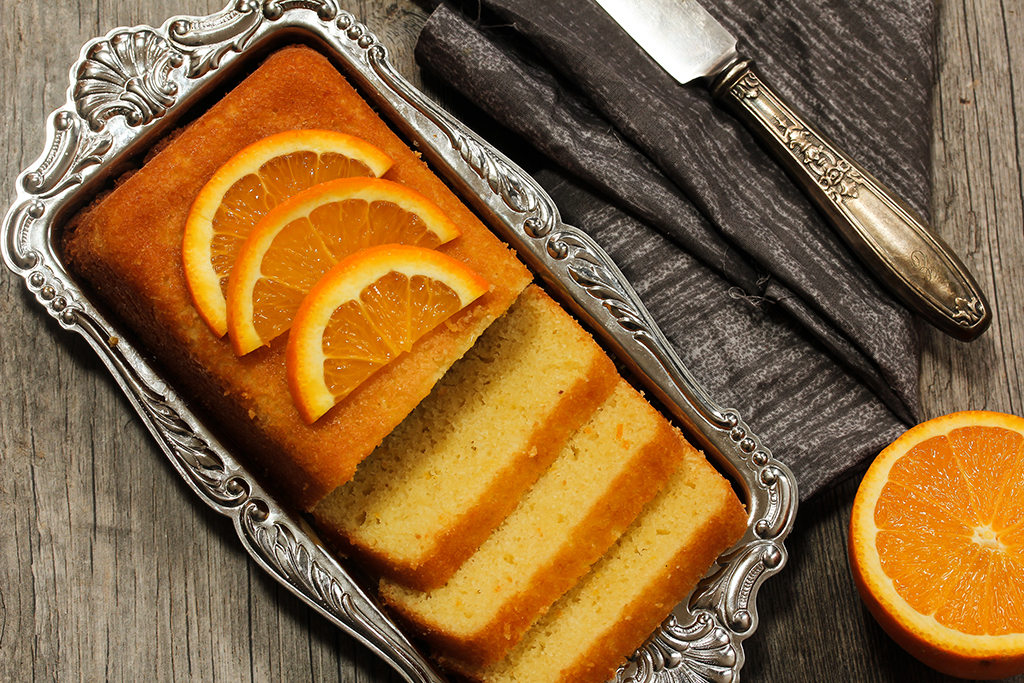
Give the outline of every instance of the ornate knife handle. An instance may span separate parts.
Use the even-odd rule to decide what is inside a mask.
[[[981,335],[991,323],[991,314],[983,293],[965,266],[924,220],[913,210],[806,121],[764,82],[751,60],[740,60],[722,73],[709,87],[716,101],[743,122],[761,142],[765,144],[837,230],[846,243],[902,302],[940,330],[960,340],[971,341]]]

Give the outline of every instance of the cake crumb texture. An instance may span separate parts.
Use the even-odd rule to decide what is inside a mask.
[[[622,536],[581,581],[551,607],[502,661],[482,668],[450,657],[442,661],[447,667],[473,680],[489,683],[601,683],[611,679],[615,672],[687,595],[719,555],[734,544],[746,530],[746,513],[726,480],[688,443],[685,460],[658,494]]]
[[[438,384],[430,396],[362,463],[353,480],[327,497],[313,512],[322,534],[381,575],[414,589],[425,590],[441,587],[518,503],[522,494],[559,453],[571,433],[587,420],[614,389],[619,379],[612,361],[585,331],[541,289],[531,285],[503,318],[496,321]]]
[[[499,660],[519,639],[533,621],[578,580],[623,532],[686,456],[676,430],[625,381],[620,380],[614,392],[570,439],[549,469],[545,471],[512,513],[441,589],[418,592],[385,579],[380,587],[383,600],[438,652],[483,666]]]
[[[387,126],[324,56],[307,47],[288,47],[275,52],[257,70],[147,160],[143,167],[70,222],[64,241],[64,255],[72,271],[90,285],[118,319],[133,331],[173,384],[218,435],[225,437],[254,473],[297,509],[309,510],[329,492],[350,479],[358,464],[426,395],[451,364],[465,352],[489,323],[502,314],[531,279],[528,271]],[[215,338],[194,310],[182,270],[181,243],[189,206],[215,171],[240,149],[266,136],[294,129],[327,129],[351,134],[373,143],[396,161],[385,177],[409,186],[436,202],[458,225],[463,235],[439,250],[469,265],[492,285],[488,293],[419,341],[413,350],[382,369],[314,425],[305,425],[291,401],[285,376],[284,357],[286,337],[243,358],[235,357],[227,340]]]

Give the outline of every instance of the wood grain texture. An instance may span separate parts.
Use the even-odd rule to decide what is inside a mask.
[[[0,681],[399,681],[385,664],[300,603],[247,558],[227,521],[198,503],[151,440],[120,391],[83,340],[62,330],[35,302],[21,280],[4,271],[0,276],[0,310],[5,329],[0,336],[0,540]],[[934,225],[976,274],[996,312],[993,328],[970,346],[923,329],[922,398],[928,417],[973,407],[1024,414],[1024,93],[1024,10],[1016,0],[943,0],[934,107]],[[763,619],[760,629],[746,644],[745,681],[944,681],[892,644],[863,608],[849,575],[845,547],[850,505],[858,483],[854,478],[804,504],[789,543],[791,562],[783,576],[766,583],[759,602]],[[15,177],[42,152],[44,117],[64,101],[69,69],[85,41],[120,25],[159,24],[172,14],[205,14],[221,8],[221,0],[101,0],[93,4],[7,0],[0,23],[0,91],[6,104],[0,123],[0,197],[12,200]],[[388,44],[396,67],[419,84],[411,49],[427,13],[413,0],[342,2]]]

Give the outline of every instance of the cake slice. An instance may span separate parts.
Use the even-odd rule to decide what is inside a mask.
[[[488,683],[597,683],[607,682],[627,659],[686,596],[719,555],[734,544],[746,530],[746,514],[727,481],[707,463],[701,454],[687,444],[683,463],[625,533],[587,575],[542,616],[503,660],[484,667],[442,656],[444,666],[472,680]]]
[[[389,607],[437,652],[482,666],[501,659],[540,614],[577,581],[623,532],[686,456],[676,430],[623,379],[614,392],[570,439],[550,468],[544,472],[515,510],[443,587],[428,592],[412,590],[387,579],[381,583],[381,595]]]
[[[306,47],[289,47],[275,52],[256,70],[107,195],[73,219],[64,240],[64,255],[72,272],[84,280],[157,361],[169,381],[189,402],[212,430],[228,440],[253,473],[278,490],[284,502],[307,511],[332,490],[350,479],[360,461],[429,393],[434,384],[492,321],[505,311],[532,277],[510,250],[479,221],[373,111],[324,56]],[[437,250],[463,262],[489,282],[491,291],[421,339],[413,348],[374,375],[313,426],[305,425],[291,401],[285,375],[285,337],[243,358],[236,357],[226,339],[216,339],[195,311],[184,279],[181,254],[184,225],[192,201],[217,169],[240,149],[268,135],[288,130],[313,128],[340,131],[365,139],[385,152],[395,163],[385,177],[417,190],[437,204],[461,228],[462,236]]]
[[[611,393],[619,380],[613,363],[591,337],[562,308],[535,285],[527,288],[510,310],[481,336],[471,351],[452,368],[425,401],[362,463],[353,480],[327,497],[313,512],[322,534],[377,573],[409,587],[425,590],[441,587],[517,504],[522,494],[550,464],[567,440]]]

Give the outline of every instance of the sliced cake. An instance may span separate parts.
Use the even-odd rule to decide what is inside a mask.
[[[550,468],[544,472],[513,512],[441,589],[419,592],[385,579],[380,587],[383,600],[438,652],[483,666],[498,660],[519,640],[531,623],[578,580],[621,534],[686,456],[675,429],[626,382],[621,379],[614,392],[570,439]]]
[[[567,440],[611,393],[619,380],[613,363],[591,337],[557,303],[536,286],[528,287],[505,316],[495,322],[438,384],[430,396],[362,463],[353,480],[327,497],[313,512],[322,534],[380,574],[409,587],[425,590],[441,587],[518,503],[522,494],[550,464]]]
[[[694,449],[687,444],[685,459],[664,487],[605,556],[594,565],[590,572],[526,632],[522,639],[502,661],[483,667],[444,657],[445,666],[473,680],[489,683],[600,683],[607,681],[689,592],[721,553],[735,543],[746,530],[746,514],[727,481]]]
[[[325,57],[307,47],[281,49],[209,110],[170,140],[137,171],[72,221],[63,248],[71,270],[91,286],[120,322],[133,332],[166,372],[166,378],[207,418],[208,426],[233,444],[252,471],[278,490],[285,502],[300,509],[310,509],[329,492],[350,479],[358,464],[429,392],[435,382],[493,320],[502,314],[531,279],[529,272],[386,125]],[[282,131],[313,128],[348,133],[366,140],[395,160],[386,177],[414,189],[432,200],[459,226],[462,235],[438,250],[463,262],[491,284],[490,292],[418,341],[412,350],[382,369],[313,426],[306,425],[292,403],[285,378],[285,337],[243,358],[236,358],[227,339],[217,339],[203,323],[192,303],[182,271],[182,237],[190,204],[218,168],[240,149],[268,135]]]

